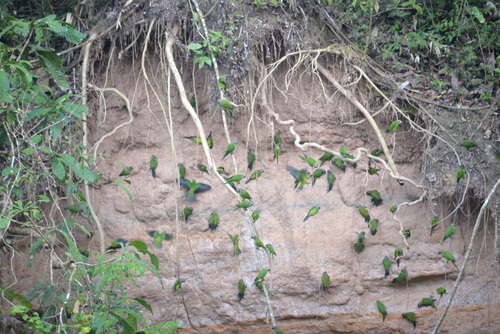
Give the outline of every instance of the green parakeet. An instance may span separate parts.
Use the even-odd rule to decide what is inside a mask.
[[[198,145],[202,145],[202,141],[201,137],[197,136],[186,136],[183,138],[189,139],[198,144]],[[211,149],[213,148],[213,141],[212,137],[211,132],[210,132],[206,139],[208,147]]]
[[[192,215],[193,211],[193,208],[189,206],[185,206],[183,209],[183,217],[186,223],[188,223],[189,216]]]
[[[396,283],[403,282],[407,280],[408,274],[406,269],[402,269],[401,271],[396,278],[393,279],[392,283]]]
[[[431,231],[430,235],[432,236],[433,233],[436,227],[440,224],[441,220],[439,217],[434,217],[431,221]]]
[[[234,112],[232,104],[228,101],[228,100],[224,99],[220,101],[220,105],[226,113],[230,115]]]
[[[380,169],[371,167],[368,167],[367,173],[368,171],[369,175],[372,175],[377,174],[378,176],[378,171],[380,171]]]
[[[217,168],[217,172],[220,174],[225,174],[225,168],[222,166],[218,166]]]
[[[371,217],[368,211],[365,207],[361,205],[357,205],[358,210],[360,214],[364,217],[365,221],[366,222],[368,223],[369,222]]]
[[[251,215],[251,217],[254,223],[259,219],[261,210],[259,209],[254,211],[253,211]]]
[[[239,188],[238,191],[238,192],[243,199],[251,200],[252,199],[250,194],[244,189]]]
[[[334,158],[332,161],[333,163],[345,173],[346,167],[346,166],[343,160],[339,158]]]
[[[245,293],[245,291],[247,287],[243,280],[241,278],[238,283],[238,292],[237,296],[239,299],[240,302],[244,297]]]
[[[411,230],[409,229],[407,229],[403,231],[403,235],[407,240],[410,236],[411,238]]]
[[[250,177],[245,183],[246,184],[254,180],[256,180],[261,176],[264,171],[263,169],[260,169],[253,172],[252,173]]]
[[[251,150],[249,149],[247,154],[247,158],[248,168],[250,171],[253,169],[253,165],[256,159],[255,153]]]
[[[391,213],[396,213],[398,210],[398,208],[395,204],[393,207],[392,205],[389,209]]]
[[[360,242],[356,242],[353,246],[354,249],[357,254],[359,254],[364,251],[365,247],[364,243]]]
[[[111,244],[106,250],[107,254],[108,253],[114,252],[119,249],[124,248],[128,245],[129,242],[127,240],[120,238],[116,238],[118,239],[113,240]]]
[[[372,204],[376,206],[378,206],[382,204],[383,200],[381,197],[380,193],[376,190],[369,190],[371,191],[367,191],[366,194],[372,197],[371,200]]]
[[[367,234],[363,231],[359,233],[355,232],[358,234],[358,240],[353,246],[354,249],[357,254],[359,254],[364,251],[365,247],[364,243],[363,242],[366,235]]]
[[[279,327],[275,326],[273,326],[274,334],[284,334],[284,333]]]
[[[456,173],[457,179],[457,184],[465,175],[466,170],[464,165],[460,165],[458,168],[457,175]]]
[[[277,165],[279,162],[279,156],[281,156],[281,145],[275,145],[273,154],[273,158],[276,159]]]
[[[377,149],[373,149],[370,153],[370,155],[378,157],[379,155],[383,153],[383,150],[381,149],[375,148]]]
[[[463,140],[459,143],[468,150],[471,148],[476,147],[478,147],[476,143],[470,140]]]
[[[221,89],[226,89],[227,85],[227,82],[225,77],[220,76],[217,81],[218,85]]]
[[[386,306],[379,300],[377,300],[376,303],[378,311],[381,313],[383,318],[383,322],[384,322],[387,315],[387,313]]]
[[[205,165],[200,163],[200,165],[199,163],[197,167],[203,174],[203,172],[207,174],[209,174],[208,169],[209,168]]]
[[[403,252],[402,248],[396,248],[394,251],[394,258],[396,261],[398,267],[399,267],[400,259],[400,258],[403,254]]]
[[[234,183],[238,183],[243,179],[244,179],[246,175],[242,173],[239,173],[227,178],[226,177],[224,178],[226,182],[230,184]]]
[[[343,158],[352,159],[350,160],[355,159],[355,157],[347,152],[347,151],[343,146],[341,147],[340,148],[340,153]],[[357,166],[357,163],[353,162],[347,162],[354,168],[358,167]]]
[[[74,214],[79,214],[83,212],[83,210],[79,207],[81,206],[75,205],[68,205],[64,207],[64,209],[69,211]]]
[[[319,178],[327,172],[323,169],[317,169],[313,172],[312,176],[313,176],[312,186],[314,186],[317,179]]]
[[[277,131],[274,136],[273,139],[274,146],[275,145],[281,145],[281,135],[280,131]]]
[[[237,204],[237,205],[233,211],[235,211],[241,208],[245,210],[246,211],[249,207],[253,206],[253,202],[248,200],[244,200]]]
[[[319,212],[320,208],[320,206],[318,205],[313,207],[312,207],[308,212],[307,216],[304,218],[303,222],[305,222],[311,217],[315,215]]]
[[[324,272],[323,272],[321,280],[321,289],[326,292],[329,293],[330,277],[326,271]]]
[[[267,250],[271,256],[271,257],[273,260],[275,255],[276,257],[276,253],[273,246],[271,245],[273,244],[266,244],[265,246]]]
[[[299,170],[295,169],[292,167],[288,166],[287,168],[290,173],[295,179],[295,187],[293,187],[299,191],[302,190],[305,184],[308,184],[308,180],[311,176],[309,172],[304,168],[299,171]]]
[[[216,212],[212,212],[210,216],[209,217],[209,222],[208,226],[211,232],[214,230],[216,230],[218,226],[220,220],[218,215]]]
[[[441,243],[442,243],[446,240],[452,237],[455,231],[455,223],[452,223],[449,227],[445,234],[443,239]]]
[[[260,238],[256,236],[252,236],[253,240],[254,238],[254,243],[257,249],[259,248],[263,248],[266,252],[267,250],[267,249],[264,244]]]
[[[432,298],[423,298],[418,304],[418,308],[425,307],[432,307],[436,309],[436,305],[434,303],[436,300]]]
[[[332,190],[334,182],[335,182],[336,178],[332,171],[330,170],[328,170],[327,173],[327,178],[328,184],[327,193],[328,193]]]
[[[176,280],[173,285],[172,292],[176,292],[176,291],[180,290],[182,285],[186,280],[182,278],[180,278]]]
[[[299,156],[299,158],[300,158],[306,162],[310,167],[317,168],[318,166],[317,162],[313,157],[309,157],[306,155],[302,156]]]
[[[372,219],[374,220],[370,220],[369,223],[368,223],[371,234],[374,235],[377,233],[377,229],[379,220],[377,219]]]
[[[124,167],[120,173],[119,172],[119,176],[126,176],[130,175],[130,174],[133,169],[133,167],[131,166],[127,167]]]
[[[162,247],[162,243],[164,240],[168,240],[172,239],[172,235],[169,234],[165,232],[160,232],[156,230],[150,230],[152,231],[148,231],[148,235],[153,238],[153,244],[157,249],[161,249]]]
[[[191,96],[189,103],[190,101],[190,105],[194,108],[196,108],[196,99],[194,95],[192,95],[192,98]]]
[[[261,269],[254,280],[254,285],[255,283],[255,282],[259,281],[263,281],[268,272],[268,269],[262,268],[264,269]]]
[[[407,312],[402,314],[402,317],[406,319],[412,323],[415,330],[417,322],[417,318],[414,312]]]
[[[452,263],[459,272],[459,269],[456,263],[456,261],[452,253],[448,251],[441,251],[438,253],[442,254],[443,258],[444,258],[448,261],[451,261]]]
[[[240,236],[237,234],[233,236],[229,234],[228,235],[232,242],[233,246],[233,256],[237,256],[241,254],[241,251],[239,247],[239,240]]]
[[[237,145],[237,141],[232,141],[226,148],[225,153],[221,160],[224,160],[225,157],[230,154],[234,154],[233,153]]]
[[[321,162],[320,167],[326,162],[331,160],[333,158],[333,154],[329,153],[330,152],[325,152],[319,159]]]
[[[384,278],[386,278],[388,277],[390,273],[390,269],[392,265],[392,261],[386,256],[385,256],[382,262],[385,274],[384,272]]]
[[[447,294],[447,292],[445,288],[443,287],[439,287],[436,289],[436,293],[440,295],[439,299],[441,299],[441,297],[445,294]]]
[[[155,155],[152,155],[151,159],[150,160],[150,168],[152,175],[153,178],[156,178],[156,170],[158,166],[158,161]]]
[[[186,175],[186,168],[182,163],[178,163],[179,173],[180,179],[184,179]]]
[[[391,123],[386,131],[386,133],[389,133],[395,130],[396,130],[396,129],[401,123],[401,121],[400,120],[396,120]]]
[[[186,187],[188,191],[185,197],[185,200],[190,201],[194,201],[196,198],[196,194],[200,192],[206,191],[211,189],[211,186],[208,185],[203,183],[197,183],[196,180],[189,180],[182,178],[180,180],[180,185]]]

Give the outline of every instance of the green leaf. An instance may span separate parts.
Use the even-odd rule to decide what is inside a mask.
[[[41,152],[43,152],[47,154],[52,154],[52,150],[48,147],[44,146],[39,148],[43,151]]]
[[[53,125],[50,128],[51,133],[51,137],[54,139],[56,139],[60,137],[62,133],[62,123],[57,123]]]
[[[90,169],[83,164],[77,162],[74,157],[70,156],[70,155],[62,153],[58,155],[63,163],[76,173],[76,175],[81,178],[85,181],[89,183],[93,183],[94,182],[98,179],[97,175],[93,173]]]
[[[10,83],[8,73],[2,69],[1,71],[0,69],[0,101],[8,103],[13,103],[13,101],[10,95]]]
[[[154,254],[153,253],[149,253],[151,263],[152,263],[157,271],[159,270],[159,261],[158,257]]]
[[[134,202],[133,198],[130,192],[126,187],[121,185],[116,185],[120,188],[125,192],[128,198],[128,199],[131,203]]]
[[[33,144],[37,144],[40,143],[41,139],[42,141],[42,136],[40,135],[33,135],[35,136],[31,137],[31,141]]]
[[[135,241],[131,241],[131,243],[137,250],[143,254],[146,254],[148,252],[147,247],[147,245],[143,242],[139,240],[133,240]]]
[[[29,148],[25,148],[22,152],[27,155],[31,155],[35,152],[34,151],[33,147],[27,147]]]
[[[20,168],[11,167],[7,167],[2,170],[2,176],[11,176],[17,174],[19,172]]]
[[[481,24],[485,23],[485,19],[481,12],[480,13],[479,9],[475,6],[471,8],[471,13]]]
[[[134,298],[132,299],[136,301],[148,310],[153,314],[153,311],[151,305],[149,304],[144,300],[140,298]]]
[[[67,174],[65,166],[63,164],[58,157],[52,157],[51,160],[52,167],[52,171],[56,177],[59,182],[62,183],[66,180]]]
[[[48,196],[44,195],[38,195],[39,198],[41,202],[50,202],[50,200]]]
[[[193,43],[189,44],[186,48],[189,50],[197,50],[203,48],[203,46],[201,44],[197,43]]]
[[[0,221],[0,230],[2,230],[6,229],[9,225],[11,218],[12,217],[7,217],[5,218],[1,218]]]
[[[50,112],[54,111],[54,108],[50,107],[43,106],[41,107],[35,108],[30,112],[26,115],[25,121],[29,121],[37,117],[40,117],[44,116]]]
[[[60,59],[55,52],[49,51],[37,51],[40,60],[43,68],[47,73],[49,73],[56,83],[62,90],[66,90],[70,89],[69,83],[64,75],[61,71],[61,67],[62,67]]]
[[[30,248],[30,258],[33,258],[34,256],[38,250],[40,246],[43,241],[43,238],[39,238]]]

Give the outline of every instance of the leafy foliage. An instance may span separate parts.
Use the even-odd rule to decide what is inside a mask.
[[[89,238],[93,235],[84,225],[75,221],[76,215],[86,218],[89,223],[93,222],[89,203],[80,189],[82,184],[95,184],[102,176],[88,167],[93,161],[85,152],[83,147],[75,143],[81,135],[81,120],[88,112],[88,108],[79,102],[80,97],[72,91],[62,62],[53,46],[63,38],[67,43],[78,44],[87,36],[71,25],[58,19],[55,14],[31,21],[13,17],[0,9],[0,152],[0,167],[2,178],[0,189],[4,202],[0,216],[0,242],[14,252],[10,242],[18,234],[30,236],[34,241],[29,250],[28,269],[42,253],[50,254],[50,265],[57,270],[53,280],[34,282],[32,287],[25,296],[7,288],[0,287],[3,297],[15,305],[10,312],[25,321],[25,327],[37,333],[71,332],[76,333],[136,333],[140,330],[145,333],[173,333],[180,325],[170,321],[150,326],[142,314],[143,309],[153,313],[152,307],[145,300],[128,296],[128,287],[149,272],[156,276],[162,288],[158,259],[142,241],[132,241],[135,250],[127,249],[111,259],[109,254],[91,254],[77,245],[74,233],[83,231]],[[42,207],[61,212],[62,223],[52,215],[48,217]],[[67,199],[69,205],[60,209],[58,202],[60,197]],[[124,186],[120,186],[132,200],[130,193]],[[122,181],[130,185],[130,181],[119,179],[115,185]],[[150,261],[142,260],[145,255]]]

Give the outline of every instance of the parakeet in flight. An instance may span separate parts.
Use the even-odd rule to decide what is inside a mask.
[[[237,256],[241,254],[241,251],[239,247],[239,240],[240,236],[237,234],[233,236],[229,234],[228,235],[232,242],[233,246],[233,256]]]
[[[185,197],[185,200],[190,201],[194,201],[196,198],[196,194],[200,192],[206,191],[211,189],[211,186],[208,185],[203,183],[197,183],[196,180],[190,180],[183,178],[182,177],[179,181],[180,185],[186,187],[188,191]]]

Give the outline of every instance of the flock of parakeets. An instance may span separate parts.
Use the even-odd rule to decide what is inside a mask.
[[[339,152],[343,159],[326,152],[317,160],[307,155],[299,156],[308,166],[315,169],[312,174],[305,168],[298,169],[288,166],[288,170],[295,180],[293,188],[299,191],[312,179],[312,187],[316,184],[317,180],[326,174],[327,184],[327,193],[331,191],[336,178],[332,170],[325,170],[321,168],[328,161],[342,171],[346,172],[346,163],[354,168],[358,167],[356,163],[343,160],[348,159],[353,160],[354,156],[350,155],[345,148],[341,147]],[[212,189],[209,185],[186,179],[186,167],[179,162],[179,184],[187,189],[185,200],[190,202],[195,201],[197,194]],[[244,174],[236,174],[230,177],[224,177],[225,181],[240,194],[241,200],[233,210],[241,209],[246,210],[253,206],[252,198],[247,190],[235,187],[247,176]],[[369,232],[373,237],[377,232],[379,220],[372,217],[365,206],[357,205],[358,211],[368,225]],[[160,248],[164,240],[169,240],[173,237],[166,233],[153,230],[148,232],[149,236],[153,238],[153,246]],[[252,236],[256,248],[262,248],[273,260],[276,253],[271,244],[264,244],[257,236]],[[281,153],[281,135],[278,131],[273,138],[273,156],[277,163]],[[364,251],[366,232],[362,231],[358,233],[357,241],[353,245],[354,250],[358,255]],[[371,198],[371,202],[376,208],[384,202],[378,190],[374,189],[366,192]],[[252,283],[262,290],[264,281],[269,269],[262,268]],[[215,231],[219,224],[219,217],[216,212],[212,212],[208,219],[208,227],[211,232]],[[118,237],[107,249],[108,253],[126,246],[129,242]],[[233,245],[233,255],[237,256],[242,253],[239,247],[239,235],[228,235]],[[322,274],[320,288],[329,294],[330,277],[326,271]],[[386,255],[382,261],[385,279],[389,276],[393,261]],[[232,141],[226,148],[222,157],[221,161],[233,154],[237,146],[237,141]],[[252,171],[257,157],[252,150],[248,150],[247,158],[248,170]],[[403,268],[391,283],[405,282],[408,277],[408,271]],[[238,283],[238,292],[237,296],[240,301],[245,297],[246,285],[241,278]],[[443,250],[439,252],[445,260],[451,262],[458,269],[454,255],[448,251]],[[418,307],[436,307],[434,303],[436,300],[431,297],[422,299]],[[378,299],[376,305],[384,322],[387,315],[387,307]],[[150,168],[153,178],[156,178],[156,170],[158,166],[158,159],[153,155],[150,161]],[[416,327],[417,318],[414,312],[406,312],[401,315]],[[187,224],[193,212],[193,207],[185,205],[182,216]],[[258,179],[264,172],[263,168],[252,172],[245,184]],[[319,212],[321,206],[317,205],[311,208],[303,220],[305,222]],[[454,222],[448,228],[441,243],[452,237],[455,230]],[[394,251],[394,261],[399,265],[404,250],[397,247]],[[457,183],[463,178],[466,172],[464,165],[460,165],[457,174]],[[431,222],[431,235],[441,222],[441,218],[435,217]],[[367,174],[372,175],[378,175],[379,168],[371,167],[371,160],[367,168]],[[470,140],[464,140],[459,143],[468,149],[478,146]],[[180,289],[185,279],[179,277],[172,288],[174,292]],[[397,120],[390,124],[386,132],[394,132],[401,122]],[[119,175],[126,176],[130,174],[133,168],[124,166]],[[256,210],[250,215],[254,223],[259,219],[260,210]],[[184,137],[200,145],[202,141],[200,137],[194,136]],[[209,173],[207,166],[200,163],[196,167],[203,173]],[[213,149],[213,140],[210,132],[206,139],[209,148]],[[374,156],[378,156],[384,152],[380,149],[374,149],[369,153]],[[445,288],[441,287],[435,291],[441,296],[447,293]],[[403,230],[403,236],[408,239],[411,235],[411,230]],[[225,174],[225,168],[220,165],[216,170],[221,174]],[[398,206],[392,206],[388,209],[394,214],[398,211]],[[274,333],[283,333],[278,327],[273,327]],[[82,211],[76,207],[73,212],[76,214]],[[68,210],[72,211],[69,205]]]

